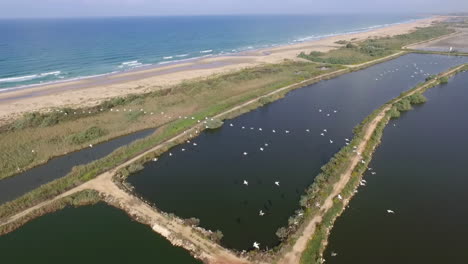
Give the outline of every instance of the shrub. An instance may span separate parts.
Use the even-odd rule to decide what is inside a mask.
[[[448,77],[444,77],[446,76],[442,77],[439,79],[439,80],[441,84],[447,84],[449,80]]]
[[[81,144],[94,140],[107,134],[107,131],[104,130],[96,126],[93,126],[86,130],[87,131],[77,133],[70,136],[70,141],[74,144]]]

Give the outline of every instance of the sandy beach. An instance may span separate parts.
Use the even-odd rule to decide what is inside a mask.
[[[142,93],[166,88],[184,81],[197,79],[238,70],[243,68],[256,66],[269,63],[279,63],[286,59],[293,60],[298,60],[297,55],[302,52],[319,51],[325,52],[341,46],[334,42],[341,40],[350,40],[357,41],[366,39],[370,37],[382,37],[408,33],[419,27],[426,27],[447,17],[437,16],[407,23],[394,25],[369,31],[330,37],[296,44],[240,53],[235,55],[208,57],[171,64],[163,65],[110,75],[46,85],[41,85],[20,89],[0,92],[0,124],[4,124],[26,112],[37,111],[46,111],[51,108],[58,107],[80,107],[94,105],[104,100],[114,97],[137,93]]]

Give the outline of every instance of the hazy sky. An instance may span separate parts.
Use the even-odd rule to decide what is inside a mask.
[[[152,15],[189,15],[212,14],[254,14],[317,13],[386,12],[406,12],[410,13],[421,12],[439,12],[468,11],[468,0],[0,0],[0,18],[13,17],[51,17],[82,16],[129,16]]]

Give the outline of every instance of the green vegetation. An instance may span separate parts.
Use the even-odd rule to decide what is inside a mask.
[[[206,79],[212,86],[204,83],[205,81],[195,82],[194,86],[185,83],[168,93],[162,98],[170,100],[171,93],[178,96],[182,94],[190,99],[186,101],[192,103],[205,96],[206,89],[215,87],[221,91],[226,87],[231,87],[237,95],[226,98],[218,101],[218,93],[209,93],[215,98],[203,98],[204,105],[197,105],[198,112],[187,119],[177,119],[160,127],[156,133],[120,148],[105,157],[88,164],[77,166],[67,175],[42,186],[13,201],[0,205],[0,219],[5,218],[41,202],[54,197],[68,190],[94,178],[99,174],[114,168],[135,156],[181,133],[197,124],[197,120],[203,120],[207,117],[215,115],[242,103],[277,89],[324,73],[319,66],[313,64],[300,62],[288,62],[280,65],[270,65],[263,67],[244,70],[240,73],[235,73],[228,75],[230,80],[241,80],[247,87],[227,83],[220,77],[215,77],[216,81]],[[177,141],[165,144],[156,151],[134,164],[121,170],[122,177],[142,168],[141,164],[159,155],[179,143],[183,142],[187,139],[182,137]],[[258,102],[246,108],[240,109],[223,118],[229,118],[243,113],[262,105]],[[160,99],[160,93],[147,95],[148,100],[155,98]],[[297,88],[308,83],[291,86],[289,90]],[[298,68],[302,71],[301,75],[290,74],[298,71]],[[103,120],[98,113],[97,115],[102,125]],[[331,66],[329,72],[338,69]],[[106,116],[115,112],[101,113]],[[281,79],[279,84],[277,78]]]
[[[440,78],[440,83],[443,84],[447,84],[449,80],[448,79],[447,77],[444,77]]]
[[[74,134],[70,136],[70,139],[73,144],[81,144],[94,140],[103,136],[107,134],[108,132],[96,126],[93,126],[88,129],[82,132],[79,132]]]
[[[261,66],[223,75],[217,75],[207,79],[187,82],[165,89],[154,87],[154,92],[138,95],[133,95],[123,98],[115,98],[97,106],[81,109],[54,109],[48,112],[27,114],[15,122],[0,129],[0,179],[5,178],[43,163],[55,156],[61,155],[84,148],[91,144],[96,144],[113,138],[149,128],[164,126],[172,122],[176,124],[182,124],[178,116],[198,116],[197,119],[203,119],[207,116],[218,113],[233,106],[289,85],[340,69],[338,66],[319,65],[305,62],[285,62],[281,64]],[[211,122],[210,127],[215,128],[223,124],[219,122]],[[95,127],[83,132],[83,128],[89,128],[92,123]],[[326,71],[321,68],[327,66]]]
[[[430,80],[425,83],[421,84],[397,97],[376,110],[370,115],[358,126],[354,130],[355,136],[350,145],[343,148],[322,168],[322,173],[317,177],[312,185],[306,190],[306,195],[301,198],[301,206],[307,205],[309,207],[304,208],[306,214],[305,218],[311,219],[315,215],[308,210],[317,202],[321,203],[324,197],[330,195],[333,185],[339,180],[339,176],[349,165],[350,158],[353,156],[349,152],[352,147],[358,145],[362,140],[362,133],[372,120],[388,106],[390,109],[376,127],[362,154],[363,159],[365,163],[360,163],[354,168],[351,178],[341,193],[344,200],[350,199],[358,186],[360,180],[375,149],[380,143],[384,129],[390,118],[394,118],[400,115],[400,111],[406,111],[410,110],[412,104],[420,104],[426,102],[426,98],[421,93],[434,86],[439,82]],[[339,216],[344,209],[341,201],[335,198],[333,207],[324,214],[322,222],[316,227],[316,231],[313,237],[309,240],[308,245],[301,258],[301,263],[322,263],[321,259],[322,253],[325,248],[325,242],[328,238],[328,231],[332,228],[334,220]],[[453,73],[452,75],[467,69],[466,65]],[[418,88],[420,91],[414,93]]]
[[[411,33],[390,37],[376,38],[370,38],[361,42],[347,43],[346,46],[326,53],[311,52],[310,54],[301,53],[299,57],[310,60],[315,62],[347,65],[358,64],[391,55],[401,50],[405,46],[414,43],[427,40],[454,32],[452,28],[451,30],[446,24],[441,24],[443,23],[424,28],[419,28],[415,31]],[[345,44],[343,41],[338,44]]]
[[[337,44],[344,45],[348,43],[348,41],[344,40],[340,40],[335,42]]]

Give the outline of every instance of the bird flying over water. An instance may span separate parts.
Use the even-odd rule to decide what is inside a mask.
[[[244,180],[243,183],[244,185],[248,186],[248,181]]]

